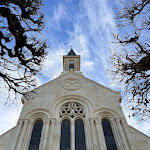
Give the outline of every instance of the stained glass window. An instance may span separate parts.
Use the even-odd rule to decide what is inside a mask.
[[[28,150],[39,150],[39,147],[41,135],[43,125],[43,121],[41,120],[37,120],[34,124],[33,130],[32,133],[30,142]]]
[[[71,150],[71,141],[70,126],[70,121],[66,119],[62,121],[61,128],[61,137],[60,146],[60,150]]]
[[[110,120],[104,119],[102,120],[102,124],[104,135],[107,148],[107,150],[117,150],[117,148],[116,144],[112,130],[111,125],[109,121]]]
[[[79,119],[75,121],[75,150],[86,150],[85,138],[84,129],[84,124],[82,120],[80,119]]]

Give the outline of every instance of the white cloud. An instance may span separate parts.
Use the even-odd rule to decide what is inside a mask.
[[[92,61],[84,61],[82,64],[82,69],[87,72],[89,72],[94,71],[95,65],[96,64]]]
[[[65,46],[60,44],[61,45],[57,44],[55,46],[51,47],[50,53],[48,55],[43,65],[44,67],[43,66],[43,70],[42,72],[45,77],[49,78],[49,80],[54,79],[54,77],[58,77],[63,70],[63,55],[67,54],[66,53],[66,51]]]
[[[69,14],[67,10],[65,5],[62,3],[58,3],[58,4],[54,6],[54,12],[53,16],[48,16],[50,15],[46,14],[46,19],[47,21],[45,22],[46,28],[48,28],[50,30],[56,30],[60,31],[61,29],[61,24],[60,26],[61,21],[66,20],[70,20]],[[50,37],[45,34],[47,37],[48,38]]]
[[[62,19],[66,19],[67,17],[67,11],[65,6],[61,3],[58,3],[60,4],[56,4],[58,5],[56,6],[54,11],[54,15],[53,19],[56,20],[60,21]]]

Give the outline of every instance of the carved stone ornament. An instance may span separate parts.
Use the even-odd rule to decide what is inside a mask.
[[[85,111],[84,107],[80,104],[76,102],[69,102],[65,104],[60,108],[60,117],[65,116],[70,116],[72,118],[76,116],[80,116],[84,117],[85,115]]]
[[[80,88],[81,88],[82,84],[82,81],[76,78],[68,78],[64,80],[63,80],[61,84],[63,88],[67,89],[68,90],[76,90]]]

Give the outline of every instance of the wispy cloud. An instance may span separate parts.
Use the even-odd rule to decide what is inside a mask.
[[[53,9],[53,13],[49,14],[46,13],[46,23],[45,21],[46,27],[51,28],[51,29],[60,31],[62,28],[60,24],[62,22],[60,21],[69,20],[69,14],[67,10],[65,5],[64,4],[60,2],[61,3],[56,3],[58,4],[54,5]]]
[[[67,11],[65,6],[61,3],[60,3],[55,6],[54,15],[53,19],[59,21],[67,18]]]

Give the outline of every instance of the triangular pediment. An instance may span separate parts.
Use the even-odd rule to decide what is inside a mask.
[[[120,91],[115,91],[111,89],[96,82],[88,78],[81,74],[83,73],[79,72],[69,71],[65,73],[63,73],[58,77],[38,87],[33,90],[33,91],[36,90],[34,91],[47,87],[55,82],[56,82],[60,85],[62,84],[60,82],[64,82],[62,81],[67,79],[67,78],[71,79],[71,78],[73,79],[78,78],[76,79],[84,80],[84,83],[82,84],[89,83],[90,83],[99,87],[103,88],[109,92],[115,93],[116,94],[120,94]],[[58,81],[59,79],[59,82],[57,82]]]

